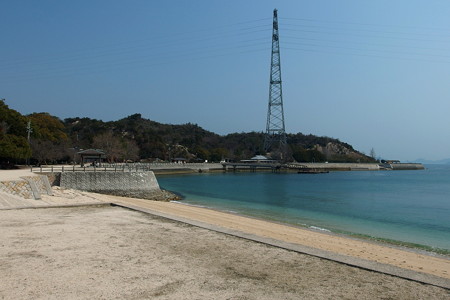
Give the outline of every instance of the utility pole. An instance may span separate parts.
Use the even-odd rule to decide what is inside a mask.
[[[30,136],[32,132],[31,123],[31,121],[28,121],[26,130],[27,132],[27,138],[29,144],[30,142]]]
[[[287,148],[287,141],[286,137],[283,106],[282,91],[281,70],[280,57],[279,34],[277,9],[274,9],[273,14],[272,50],[271,55],[271,64],[269,96],[266,131],[264,145],[264,150],[267,152],[272,152],[279,151],[282,160],[286,160]]]
[[[26,129],[27,133],[27,137],[28,143],[30,146],[31,148],[30,140],[30,136],[33,130],[32,129],[31,125],[31,121],[28,121]],[[27,156],[26,163],[28,166],[29,164],[29,159]]]

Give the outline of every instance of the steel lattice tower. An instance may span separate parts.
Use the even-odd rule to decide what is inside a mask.
[[[286,149],[287,143],[286,138],[284,116],[282,94],[281,67],[280,62],[279,32],[278,25],[277,9],[274,9],[273,16],[272,50],[271,55],[271,67],[270,78],[269,99],[266,130],[264,145],[264,150],[267,152],[279,150],[282,159],[286,159]]]

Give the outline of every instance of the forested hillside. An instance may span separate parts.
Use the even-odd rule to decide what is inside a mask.
[[[24,116],[18,112],[9,108],[4,101],[0,99],[0,161],[3,167],[14,164],[24,164],[29,160],[32,164],[53,163],[70,163],[77,160],[77,151],[90,148],[101,149],[106,152],[108,160],[112,162],[133,161],[152,161],[156,160],[169,161],[175,158],[184,158],[191,162],[218,161],[225,159],[235,160],[248,159],[257,154],[265,154],[263,148],[264,132],[235,133],[222,136],[208,131],[195,124],[172,125],[155,122],[144,118],[139,114],[135,114],[117,121],[105,122],[99,120],[79,117],[62,120],[47,113],[35,113]],[[332,138],[297,133],[287,135],[290,154],[295,161],[365,162],[373,159],[354,150],[352,146]],[[31,127],[29,138],[27,128],[28,123]]]

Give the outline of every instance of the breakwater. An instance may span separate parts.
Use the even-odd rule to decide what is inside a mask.
[[[182,174],[212,172],[243,171],[286,171],[295,172],[301,170],[308,169],[320,171],[354,171],[367,170],[371,171],[388,170],[421,170],[425,169],[423,165],[419,163],[396,163],[394,164],[382,163],[313,163],[309,162],[291,163],[284,164],[275,162],[273,163],[267,163],[263,161],[253,162],[217,163],[116,163],[112,164],[104,163],[99,167],[59,166],[42,166],[38,168],[32,168],[31,172],[46,173],[83,172],[147,172],[151,171],[155,174]],[[53,184],[59,185],[58,177]],[[49,180],[53,183],[53,178]]]
[[[368,170],[372,171],[383,170],[423,170],[424,166],[419,163],[396,163],[390,164],[368,163],[301,163],[299,164],[304,165],[309,168],[316,169],[320,169],[332,171],[334,170],[339,171],[349,171]]]
[[[253,171],[251,172],[260,171],[268,171],[277,172],[281,171],[292,172],[311,171],[309,172],[334,171],[368,171],[391,170],[423,170],[424,166],[419,163],[398,163],[392,164],[382,163],[307,163],[303,162],[299,163],[288,163],[284,164],[276,162],[255,161],[253,162],[223,163],[223,169],[226,171]]]

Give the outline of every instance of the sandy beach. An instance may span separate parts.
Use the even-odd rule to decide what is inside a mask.
[[[298,228],[182,204],[119,197],[55,188],[54,196],[44,195],[38,206],[49,206],[73,204],[100,204],[95,206],[36,209],[0,209],[0,274],[3,279],[0,288],[0,298],[65,299],[110,298],[121,299],[198,299],[202,298],[227,299],[327,299],[333,298],[352,299],[364,298],[373,299],[449,299],[450,290],[347,265],[359,260],[380,265],[392,266],[406,271],[442,279],[444,285],[450,282],[450,259],[445,257]],[[269,240],[332,254],[348,260],[345,264],[259,242],[250,241],[247,237],[260,237]],[[109,201],[125,207],[103,205]],[[136,208],[141,211],[130,210],[124,207]]]
[[[366,270],[254,242],[175,221],[117,207],[101,206],[62,208],[10,210],[0,211],[1,240],[0,249],[2,283],[0,287],[0,298],[8,299],[242,299],[448,299],[449,291],[444,289]]]
[[[184,205],[176,203],[158,202],[153,201],[149,203],[145,200],[114,197],[114,202],[148,208],[154,211],[161,212],[171,216],[180,216],[190,220],[196,220],[201,222],[255,235],[310,247],[344,255],[396,266],[402,268],[434,275],[445,278],[450,279],[450,260],[448,257],[427,255],[414,251],[360,240],[347,237],[339,236],[316,231],[289,226],[217,211],[209,209]]]

